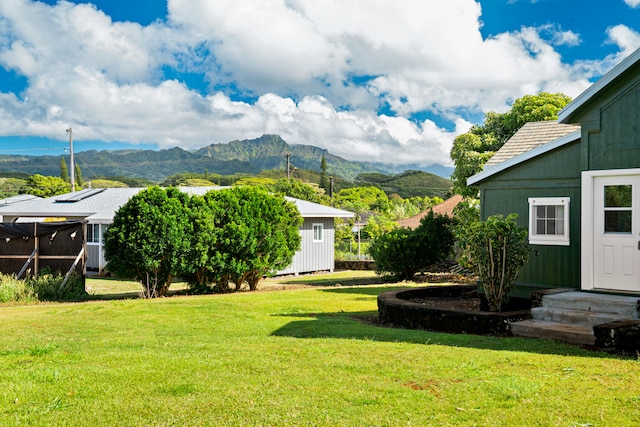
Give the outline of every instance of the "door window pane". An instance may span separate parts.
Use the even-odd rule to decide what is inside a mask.
[[[618,185],[614,186],[604,186],[605,196],[605,208],[614,207],[625,207],[629,208],[632,207],[632,185]]]
[[[632,234],[633,185],[614,185],[612,186],[604,186],[604,233],[615,233]]]
[[[623,233],[630,234],[632,231],[632,211],[621,211],[613,210],[611,211],[605,211],[605,233]]]

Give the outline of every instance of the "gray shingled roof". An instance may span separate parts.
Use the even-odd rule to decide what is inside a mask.
[[[116,211],[143,188],[108,188],[104,189],[83,190],[73,193],[42,199],[29,200],[4,206],[0,205],[0,215],[28,217],[82,217],[95,223],[111,223]],[[292,198],[287,198],[295,203],[302,217],[339,217],[350,218],[354,214],[350,212]],[[187,193],[201,195],[213,189],[217,189],[221,187],[181,187],[180,190]],[[71,202],[65,200],[76,199]]]
[[[542,121],[540,122],[529,122],[522,126],[487,162],[484,167],[486,170],[503,162],[533,149],[549,142],[553,141],[570,133],[580,129],[579,125],[562,124],[555,121]]]

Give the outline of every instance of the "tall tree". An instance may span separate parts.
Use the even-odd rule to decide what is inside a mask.
[[[559,111],[572,101],[570,97],[561,93],[552,93],[542,92],[537,95],[527,95],[516,100],[509,111],[503,114],[488,112],[485,116],[483,125],[472,127],[469,132],[458,136],[454,141],[451,154],[455,167],[452,177],[454,191],[459,194],[470,197],[477,197],[477,188],[466,186],[467,178],[481,171],[489,158],[512,136],[527,122],[550,120],[557,119]]]
[[[60,161],[60,177],[63,181],[68,182],[70,182],[69,174],[67,165],[65,160],[63,156]]]
[[[82,189],[84,185],[84,183],[81,170],[78,164],[76,162],[75,165],[74,169],[75,175],[75,180],[76,188]]]
[[[319,187],[327,191],[327,164],[325,156],[323,155],[321,159],[320,167],[321,171]]]

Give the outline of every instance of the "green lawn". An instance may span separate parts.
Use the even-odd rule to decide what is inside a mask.
[[[255,425],[284,426],[423,426],[427,425],[538,426],[637,426],[640,419],[640,362],[543,340],[457,335],[379,327],[356,319],[376,315],[376,295],[388,287],[372,284],[348,288],[344,283],[355,278],[334,276],[344,286],[328,288],[328,277],[282,279],[282,285],[305,282],[324,285],[309,289],[202,296],[173,297],[155,300],[126,299],[93,301],[82,303],[0,307],[0,425],[218,426]],[[91,278],[86,284],[102,295],[111,293],[106,283]],[[135,286],[113,282],[113,294],[136,292]]]

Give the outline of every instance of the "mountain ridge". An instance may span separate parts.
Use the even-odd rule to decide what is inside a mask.
[[[81,168],[85,177],[122,175],[134,178],[143,178],[159,182],[172,175],[179,173],[202,173],[207,172],[222,175],[245,174],[254,175],[263,170],[284,170],[286,166],[286,154],[290,154],[290,165],[299,169],[320,170],[321,159],[324,155],[327,165],[327,174],[351,180],[364,173],[385,173],[399,169],[389,165],[350,161],[330,153],[326,149],[311,145],[290,145],[278,135],[266,134],[258,138],[247,140],[235,140],[227,143],[211,144],[192,151],[188,151],[178,147],[161,150],[92,150],[75,153],[75,161]],[[0,172],[17,172],[57,176],[60,172],[60,161],[63,156],[50,156],[0,155]]]

